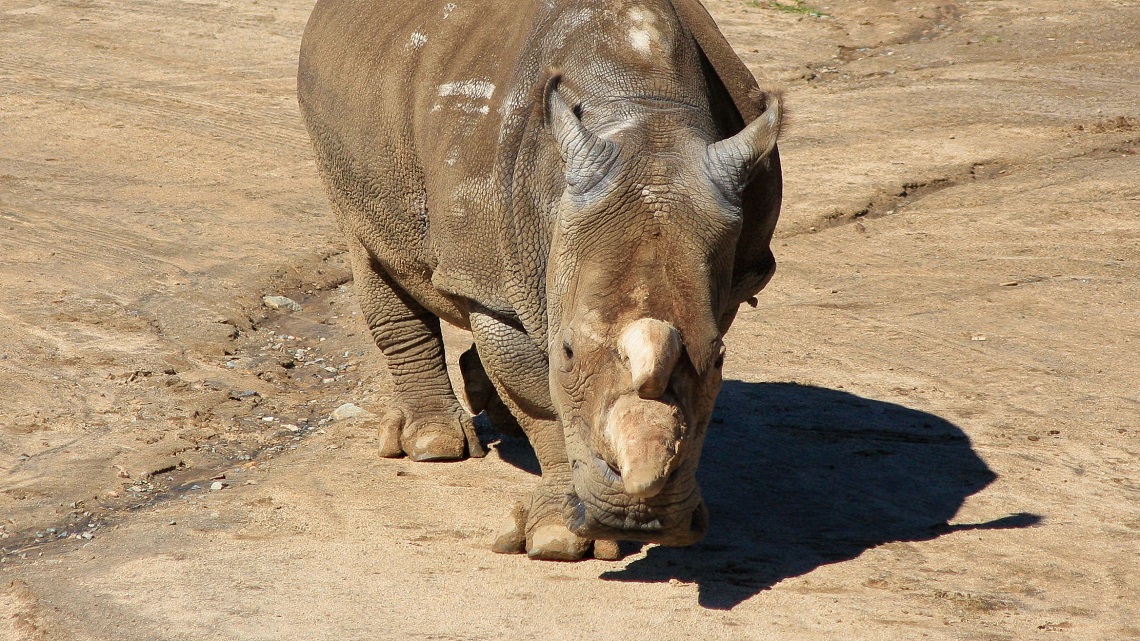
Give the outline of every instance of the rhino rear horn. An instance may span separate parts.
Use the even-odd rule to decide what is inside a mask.
[[[558,145],[559,152],[564,162],[566,181],[572,193],[584,194],[592,190],[608,175],[616,160],[617,154],[616,144],[589,131],[559,93],[557,87],[561,79],[561,75],[553,74],[546,82],[543,98],[545,120]]]
[[[756,169],[776,145],[782,122],[782,97],[772,95],[767,110],[754,120],[735,136],[709,145],[706,149],[705,161],[710,177],[726,194],[738,197],[755,173]]]

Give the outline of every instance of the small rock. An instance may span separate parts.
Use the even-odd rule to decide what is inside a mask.
[[[168,522],[169,523],[167,524],[172,526],[177,524],[178,523],[174,520],[172,520]]]
[[[210,491],[217,491],[223,489],[227,485],[220,481],[216,481],[210,484]]]
[[[90,532],[84,532],[79,535],[79,537],[88,540],[92,539],[95,536]]]
[[[270,309],[287,311],[292,312],[301,312],[303,307],[288,297],[277,295],[263,297],[263,304]]]
[[[338,407],[330,414],[330,418],[335,421],[344,420],[368,415],[368,412],[352,403],[345,403]]]

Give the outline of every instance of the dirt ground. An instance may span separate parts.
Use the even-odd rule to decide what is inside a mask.
[[[756,76],[785,88],[793,120],[782,141],[786,205],[774,246],[781,268],[755,309],[744,310],[730,334],[726,379],[700,472],[713,519],[708,539],[687,549],[626,545],[621,562],[541,563],[489,550],[514,500],[532,485],[534,464],[525,444],[482,432],[494,449],[486,459],[439,465],[378,459],[367,417],[332,421],[329,412],[348,401],[376,411],[389,384],[353,303],[351,281],[297,112],[294,87],[296,53],[310,1],[4,0],[0,2],[0,516],[0,640],[550,639],[895,639],[1140,639],[1140,28],[1140,3],[1128,0],[905,2],[710,0],[709,7]],[[288,294],[304,306],[298,313],[268,310],[264,294]]]

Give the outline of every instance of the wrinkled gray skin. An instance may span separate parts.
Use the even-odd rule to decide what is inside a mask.
[[[764,112],[744,129],[739,87],[726,87],[711,63],[732,53],[702,51],[692,33],[714,27],[683,24],[670,0],[521,1],[479,0],[319,0],[306,29],[300,54],[299,99],[338,223],[348,239],[358,296],[367,322],[393,376],[396,397],[379,422],[382,455],[441,461],[483,454],[446,374],[439,319],[472,330],[476,349],[462,356],[468,399],[500,424],[517,422],[534,446],[543,474],[530,500],[515,509],[515,525],[497,540],[495,550],[564,561],[589,555],[611,556],[620,538],[683,545],[700,539],[708,522],[694,473],[721,378],[722,338],[740,305],[764,287],[775,266],[768,246],[781,201],[779,163],[774,146],[780,123],[778,99],[753,91],[752,115]]]

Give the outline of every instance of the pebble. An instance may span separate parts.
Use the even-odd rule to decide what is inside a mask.
[[[277,295],[264,296],[262,300],[264,305],[270,309],[287,311],[292,312],[302,312],[302,307],[298,303],[288,297]]]
[[[335,421],[344,420],[368,415],[368,412],[352,403],[344,403],[338,407],[330,414],[330,418]]]
[[[211,491],[217,491],[222,489],[226,486],[223,482],[219,481],[214,481],[216,482],[211,483],[210,488]]]

